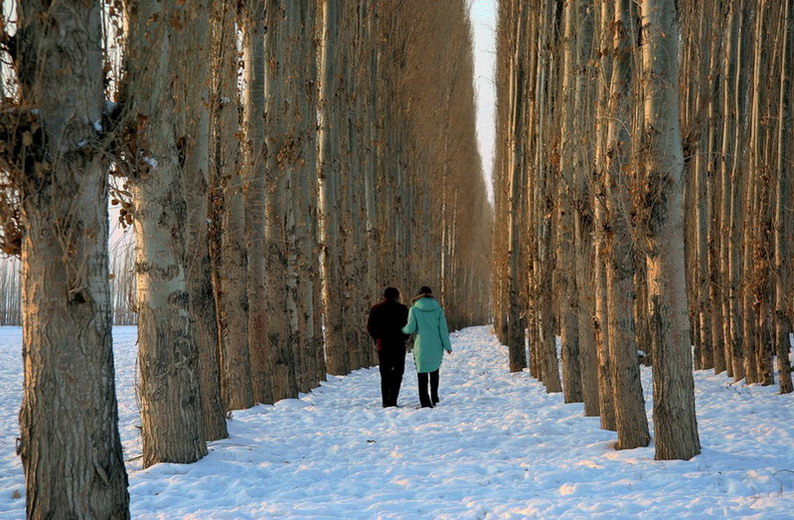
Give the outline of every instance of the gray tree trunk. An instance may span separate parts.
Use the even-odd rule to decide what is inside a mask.
[[[249,0],[246,6],[243,44],[245,88],[243,98],[243,126],[245,133],[245,209],[244,213],[247,250],[247,280],[249,353],[251,362],[251,381],[254,401],[272,403],[287,396],[282,389],[283,384],[276,381],[281,375],[274,372],[275,368],[274,362],[284,324],[283,316],[275,312],[283,297],[278,285],[268,286],[269,282],[280,283],[284,278],[278,278],[280,271],[278,255],[273,256],[268,248],[273,246],[266,235],[266,229],[273,224],[270,219],[282,217],[267,214],[266,202],[279,195],[268,191],[268,149],[266,141],[266,70],[265,39],[267,31],[266,0]],[[275,203],[272,211],[277,210]]]
[[[791,237],[794,230],[791,224],[792,210],[789,206],[792,198],[790,175],[794,172],[794,140],[791,135],[794,130],[794,97],[792,75],[792,61],[794,42],[794,0],[785,0],[784,13],[784,30],[782,40],[783,49],[781,63],[779,110],[780,117],[777,146],[778,150],[774,233],[776,282],[775,287],[775,340],[780,393],[785,394],[794,391],[791,374],[791,364],[789,360],[789,334],[791,330],[791,316],[788,311],[788,302],[791,298],[792,279],[789,271],[792,266],[790,258],[791,250]]]
[[[207,37],[209,31],[209,4],[205,1],[192,3],[192,21],[186,25],[179,40],[181,59],[174,64],[178,77],[190,79],[179,84],[185,89],[175,93],[177,103],[183,107],[178,120],[178,143],[182,143],[181,152],[185,157],[182,178],[186,202],[187,218],[185,234],[185,263],[187,288],[189,293],[191,326],[199,357],[199,377],[204,437],[209,441],[228,437],[220,387],[220,360],[218,328],[209,251],[208,210],[210,123],[209,104],[210,68],[206,57],[212,48]]]
[[[323,33],[320,63],[319,131],[318,142],[318,175],[320,187],[321,263],[323,282],[324,334],[327,368],[329,373],[339,375],[348,373],[352,369],[344,333],[345,327],[344,303],[341,267],[340,229],[341,201],[341,154],[339,150],[342,137],[341,110],[344,90],[342,80],[343,68],[340,29],[341,8],[337,2],[322,1]]]
[[[509,97],[509,144],[510,150],[505,164],[509,194],[507,202],[509,206],[507,230],[509,247],[508,251],[507,284],[508,299],[507,318],[509,357],[510,370],[514,372],[521,371],[526,367],[525,310],[521,304],[521,294],[523,286],[523,244],[525,235],[523,231],[522,208],[525,193],[524,180],[526,174],[523,155],[523,139],[525,122],[523,118],[524,94],[522,51],[522,35],[524,31],[521,13],[517,13],[515,22],[514,51],[510,57],[510,63],[508,71],[510,88]]]
[[[22,104],[37,109],[36,122],[41,128],[40,140],[23,146],[27,155],[36,159],[17,170],[25,231],[22,244],[23,348],[24,381],[19,448],[26,481],[26,514],[29,519],[106,518],[129,519],[127,481],[119,435],[112,350],[110,292],[108,282],[108,170],[102,151],[102,129],[94,126],[101,121],[104,105],[102,61],[101,5],[97,2],[67,1],[56,3],[33,0],[18,3],[16,70]]]

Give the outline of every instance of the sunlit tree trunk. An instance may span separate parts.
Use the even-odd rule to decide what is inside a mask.
[[[598,393],[601,427],[608,430],[616,430],[615,415],[612,382],[612,368],[610,354],[607,291],[605,234],[607,230],[607,192],[606,188],[608,181],[606,161],[606,148],[608,140],[609,88],[612,75],[612,57],[614,12],[615,4],[613,0],[601,0],[599,26],[600,31],[599,46],[599,57],[598,96],[596,110],[597,137],[594,162],[596,178],[593,186],[594,196],[593,210],[594,218],[594,310],[593,321],[597,351],[598,369]]]
[[[563,12],[562,65],[562,94],[558,99],[561,106],[561,123],[559,140],[561,149],[559,174],[557,182],[556,213],[556,259],[555,272],[560,305],[559,319],[561,332],[563,388],[565,402],[581,402],[581,377],[579,361],[578,298],[575,269],[576,269],[574,226],[575,213],[574,198],[574,177],[576,168],[575,109],[574,101],[576,76],[576,49],[577,41],[575,30],[577,23],[575,1],[569,1],[564,4]]]
[[[725,117],[721,112],[720,95],[722,86],[719,60],[725,40],[723,34],[716,29],[710,40],[711,48],[707,73],[709,78],[714,78],[708,87],[707,119],[708,127],[705,158],[707,167],[706,204],[708,218],[707,241],[708,299],[710,318],[713,364],[715,375],[726,370],[725,342],[723,334],[722,295],[722,287],[720,277],[719,257],[722,225],[720,206],[719,158],[722,126],[718,121]],[[714,6],[709,14],[716,20],[724,20],[725,12],[719,2],[714,2]]]
[[[15,65],[22,104],[37,110],[29,119],[41,127],[32,142],[20,144],[26,159],[12,175],[18,178],[24,234],[22,240],[23,352],[24,378],[18,450],[26,478],[26,518],[129,518],[127,480],[119,437],[112,348],[110,295],[108,280],[108,167],[101,147],[103,98],[101,7],[99,2],[52,2],[32,0],[18,3]],[[12,167],[22,158],[14,157]]]
[[[184,106],[177,123],[177,143],[185,158],[182,175],[185,196],[187,220],[185,234],[185,274],[190,303],[190,316],[194,339],[199,356],[199,380],[204,435],[206,440],[217,440],[228,436],[220,388],[220,370],[218,325],[212,281],[208,230],[210,117],[209,110],[210,69],[206,56],[212,50],[207,36],[209,29],[209,2],[194,2],[191,22],[186,25],[179,40],[181,60],[176,61],[175,67],[179,76],[191,80],[180,84],[185,89],[174,93],[178,104]]]
[[[748,112],[747,94],[750,68],[746,65],[751,61],[749,27],[753,18],[748,5],[750,0],[743,0],[739,14],[736,59],[736,68],[733,107],[736,120],[736,128],[732,145],[733,156],[729,227],[732,237],[728,253],[729,275],[729,305],[730,333],[733,352],[733,378],[737,381],[745,377],[744,350],[744,292],[742,274],[744,267],[743,230],[750,222],[749,216],[745,216],[743,205],[749,177],[746,172],[747,162],[744,152],[748,135],[746,122],[749,117]]]
[[[593,241],[594,226],[592,186],[595,180],[591,172],[594,155],[589,147],[582,147],[583,141],[594,136],[597,129],[595,117],[587,117],[576,124],[577,148],[577,159],[574,176],[576,213],[574,217],[577,297],[578,303],[578,320],[579,354],[582,394],[586,416],[599,416],[597,350],[593,319],[595,311],[595,300],[593,292],[595,252]],[[580,0],[576,4],[578,27],[576,42],[577,56],[577,70],[575,100],[575,108],[578,114],[589,114],[597,100],[596,92],[597,86],[589,79],[596,73],[593,49],[595,24],[594,19],[597,15],[597,2],[590,0]]]
[[[633,258],[631,238],[629,234],[628,170],[630,158],[631,137],[628,129],[632,115],[631,92],[633,79],[632,42],[634,30],[630,0],[615,0],[614,54],[610,92],[609,123],[607,141],[607,204],[604,246],[607,256],[606,276],[607,280],[607,305],[610,358],[612,365],[612,380],[619,449],[628,449],[648,445],[650,439],[640,377],[634,331],[631,323],[632,309],[631,294],[633,290]]]
[[[174,78],[174,63],[181,49],[180,40],[185,34],[177,28],[184,25],[185,10],[149,0],[127,3],[127,12],[130,25],[127,62],[127,101],[131,124],[136,126],[129,155],[136,160],[130,181],[133,204],[136,251],[139,368],[140,372],[139,395],[142,419],[143,463],[145,467],[160,462],[190,463],[202,458],[207,452],[203,436],[198,367],[198,355],[190,324],[190,305],[185,276],[185,240],[182,225],[188,217],[181,176],[179,144],[176,139],[173,114],[184,107],[175,107],[171,90],[172,82],[189,81],[185,76]]]
[[[259,346],[258,352],[262,351],[261,345],[249,333],[250,308],[247,290],[247,256],[245,218],[245,195],[244,184],[248,163],[240,160],[240,107],[237,80],[238,71],[237,32],[236,28],[237,14],[236,3],[226,0],[217,7],[217,38],[219,47],[216,60],[216,146],[215,157],[216,169],[223,185],[223,206],[219,277],[220,284],[221,362],[222,393],[225,409],[230,410],[247,408],[255,404],[252,382],[252,366],[255,348],[249,345]],[[250,156],[247,151],[244,161],[248,161]]]
[[[553,198],[553,174],[544,160],[548,151],[538,149],[536,168],[536,174],[540,180],[538,202],[538,262],[540,267],[538,275],[538,295],[540,316],[542,369],[543,381],[547,392],[562,392],[556,348],[552,294],[552,277],[554,257],[553,244],[552,212],[554,207]],[[551,53],[549,48],[550,32],[552,31],[554,14],[552,2],[547,2],[544,6],[541,25],[541,44],[542,48],[539,84],[539,90],[544,92],[537,102],[541,109],[539,116],[539,141],[544,142],[548,138],[551,100],[548,86],[551,82]]]
[[[695,411],[693,370],[687,319],[683,233],[682,176],[683,160],[678,114],[678,48],[679,28],[675,0],[645,0],[641,7],[646,42],[643,48],[643,84],[645,91],[644,118],[644,132],[648,148],[646,161],[648,192],[654,203],[648,221],[648,272],[649,294],[652,310],[652,332],[654,339],[654,415],[656,459],[688,459],[700,452]]]
[[[723,57],[722,72],[722,109],[723,123],[720,159],[720,219],[722,223],[720,257],[720,283],[723,320],[723,334],[725,349],[726,366],[729,376],[733,377],[736,369],[736,361],[734,357],[734,335],[731,325],[737,321],[731,314],[731,305],[732,293],[730,275],[730,251],[734,246],[735,229],[731,225],[731,202],[732,194],[735,189],[732,182],[732,166],[738,159],[731,154],[734,137],[738,131],[738,126],[733,99],[738,73],[736,55],[739,14],[740,6],[732,2],[728,7],[727,27],[728,31]]]

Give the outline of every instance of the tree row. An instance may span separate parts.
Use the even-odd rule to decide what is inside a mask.
[[[638,364],[653,364],[653,413],[656,459],[688,459],[700,452],[695,409],[687,275],[693,265],[691,242],[685,242],[685,194],[692,168],[691,151],[682,144],[681,116],[688,98],[705,100],[705,93],[690,91],[693,75],[678,71],[688,52],[696,61],[703,51],[693,43],[689,15],[701,8],[700,3],[665,0],[538,0],[531,2],[502,0],[499,15],[497,79],[497,154],[495,167],[494,300],[497,335],[509,346],[511,371],[528,367],[550,392],[563,391],[566,402],[584,402],[585,415],[600,416],[603,428],[617,431],[617,449],[645,446],[651,442]],[[558,359],[556,337],[560,337],[561,351]]]
[[[318,385],[327,372],[339,375],[374,363],[374,351],[364,328],[368,308],[388,284],[408,294],[421,285],[435,285],[455,327],[486,321],[489,313],[488,283],[491,218],[475,141],[470,31],[463,0],[445,0],[428,9],[418,0],[386,5],[370,0],[298,2],[278,0],[160,2],[156,0],[27,1],[16,4],[4,24],[3,48],[13,65],[5,82],[0,124],[0,156],[5,183],[2,198],[3,248],[22,257],[24,391],[19,449],[27,481],[28,517],[127,518],[127,480],[118,432],[112,349],[108,246],[108,203],[121,207],[120,218],[135,236],[133,311],[137,313],[139,386],[144,467],[160,462],[192,463],[207,454],[206,441],[226,437],[226,411],[297,396]]]

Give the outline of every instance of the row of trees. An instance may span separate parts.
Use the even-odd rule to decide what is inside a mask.
[[[0,326],[17,326],[21,325],[22,313],[21,288],[21,281],[18,274],[19,268],[18,258],[12,257],[0,262]]]
[[[494,299],[497,334],[509,346],[511,371],[528,367],[550,392],[563,391],[566,402],[584,402],[585,415],[600,415],[602,427],[618,431],[618,449],[646,446],[650,440],[639,373],[640,361],[653,365],[655,446],[657,459],[688,459],[700,452],[694,404],[693,364],[687,302],[711,302],[703,311],[722,303],[711,296],[698,301],[699,290],[715,289],[712,283],[685,283],[708,264],[696,241],[685,242],[684,218],[704,209],[708,197],[694,197],[689,180],[698,175],[717,187],[721,177],[707,169],[731,163],[724,185],[740,191],[746,175],[755,175],[749,160],[740,162],[733,146],[745,146],[734,130],[749,121],[738,115],[728,123],[730,147],[721,150],[714,130],[724,122],[712,112],[719,99],[736,100],[736,90],[720,98],[721,66],[731,82],[752,71],[750,53],[736,69],[737,50],[713,50],[714,40],[725,37],[721,28],[723,11],[752,11],[754,2],[709,2],[710,11],[700,2],[665,0],[539,0],[531,3],[504,0],[500,4],[497,118],[498,150],[495,168],[496,225],[494,247]],[[790,72],[791,60],[784,61],[780,38],[757,50],[775,68],[778,80]],[[724,234],[724,247],[734,242],[744,228],[726,226],[711,213],[708,228]],[[777,157],[771,138],[792,129],[785,120],[765,127],[767,158]],[[790,150],[783,154],[779,179],[791,168]],[[562,379],[559,375],[555,337],[560,332]],[[731,22],[753,35],[749,20]],[[706,351],[702,332],[695,334],[700,354]],[[766,96],[768,115],[778,103],[791,106]],[[766,310],[764,327],[771,326],[772,313]],[[697,229],[694,218],[687,218],[687,230]],[[779,32],[792,18],[780,16]],[[753,48],[753,39],[733,39]],[[684,145],[679,121],[684,121]],[[770,75],[756,71],[759,80]],[[756,32],[756,48],[763,38]],[[681,62],[687,73],[678,75]],[[746,284],[743,295],[754,285]]]
[[[475,142],[470,30],[464,0],[443,0],[429,9],[419,0],[388,3],[364,0],[294,2],[287,0],[161,2],[157,0],[62,1],[24,0],[4,22],[3,48],[13,64],[0,113],[0,156],[5,177],[2,207],[4,251],[21,254],[25,380],[19,450],[26,473],[28,517],[127,518],[127,480],[118,433],[112,354],[108,248],[108,194],[135,235],[134,308],[138,317],[139,381],[144,467],[161,461],[189,463],[206,455],[206,441],[226,437],[226,411],[295,396],[316,386],[327,372],[339,375],[373,363],[374,353],[363,327],[368,309],[387,284],[403,288],[436,285],[455,327],[485,321],[489,314],[488,284],[491,217]]]
[[[687,272],[690,320],[697,368],[712,369],[748,383],[773,384],[776,370],[782,394],[792,392],[789,334],[794,313],[794,295],[791,276],[793,197],[791,178],[794,168],[794,140],[792,136],[794,113],[794,58],[794,5],[793,1],[740,0],[729,2],[688,2],[681,5],[684,48],[682,54],[681,115],[687,164]]]

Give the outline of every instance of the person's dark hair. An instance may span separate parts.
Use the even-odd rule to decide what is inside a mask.
[[[387,287],[384,291],[383,296],[386,298],[395,300],[399,298],[400,294],[398,289],[393,287]]]
[[[432,295],[432,290],[431,288],[426,286],[422,286],[417,294],[420,295]]]

